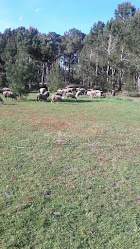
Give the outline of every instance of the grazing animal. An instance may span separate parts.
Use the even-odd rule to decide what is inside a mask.
[[[64,95],[65,91],[64,89],[58,89],[56,93],[57,95],[62,94],[60,95]]]
[[[96,95],[97,97],[101,97],[102,95],[102,91],[98,90],[96,90]]]
[[[54,94],[53,96],[52,94],[52,98],[51,103],[55,102],[59,102],[63,100],[61,99],[65,98],[59,95]]]
[[[0,96],[0,101],[2,105],[4,102],[2,98]]]
[[[87,95],[91,97],[89,98],[94,98],[92,97],[96,95],[96,91],[92,91],[94,90],[90,91],[87,91]]]
[[[76,100],[77,100],[77,96],[76,98],[75,95],[69,92],[67,93],[66,94],[67,98],[71,97],[69,98],[73,99],[72,98]]]
[[[72,93],[72,88],[66,88],[62,89],[63,93],[63,94],[67,95],[66,94],[70,92]],[[58,91],[57,90],[57,92],[58,92]]]
[[[4,87],[2,90],[3,92],[6,91],[12,91],[8,88]]]
[[[80,91],[76,92],[76,96],[75,94],[76,98],[80,95],[82,95],[82,91],[78,90]]]
[[[45,91],[44,93],[48,99],[49,95],[50,97],[50,92],[49,91]]]
[[[61,93],[57,92],[53,95],[58,95],[62,97],[63,95]]]
[[[85,88],[81,88],[79,89],[81,92],[81,94],[85,94],[87,92]]]
[[[73,89],[71,88],[66,88],[65,91],[66,89],[66,93],[71,92],[71,94]]]
[[[43,94],[46,90],[46,88],[40,88],[39,91],[39,93]]]
[[[43,93],[41,94],[42,93],[37,93],[37,101],[43,100],[47,100],[47,99],[49,96],[49,91],[46,91],[46,93],[45,91],[43,95]]]
[[[13,92],[9,91],[4,91],[3,94],[6,99],[9,98],[11,98],[17,100],[17,98],[15,94]]]
[[[76,92],[80,91],[80,88],[76,88]]]

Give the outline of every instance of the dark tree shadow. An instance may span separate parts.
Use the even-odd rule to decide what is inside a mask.
[[[17,105],[15,103],[11,103],[7,104],[9,103],[5,103],[2,105]]]

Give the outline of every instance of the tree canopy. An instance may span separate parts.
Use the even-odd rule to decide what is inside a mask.
[[[140,11],[135,8],[136,7],[129,2],[122,2],[114,12],[115,18],[111,18],[106,24],[100,20],[91,27],[89,34],[83,34],[80,30],[73,28],[66,32],[62,36],[54,32],[50,32],[47,34],[41,34],[38,30],[31,27],[28,29],[21,27],[12,30],[9,28],[5,30],[3,34],[0,32],[0,86],[10,86],[14,92],[23,95],[29,93],[29,87],[37,89],[41,81],[44,84],[48,84],[52,90],[54,90],[62,85],[62,80],[66,84],[79,82],[87,87],[97,85],[103,90],[118,89],[137,90],[137,84],[140,71]],[[55,83],[58,79],[59,84]]]

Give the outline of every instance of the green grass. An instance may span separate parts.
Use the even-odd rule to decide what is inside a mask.
[[[35,102],[35,94],[30,94],[26,100],[16,102],[11,100],[4,101],[4,105],[0,105],[0,185],[0,248],[13,248],[62,249],[95,249],[138,249],[140,244],[140,222],[139,211],[140,205],[139,176],[140,160],[139,156],[140,146],[139,142],[140,128],[140,107],[139,103],[116,97],[112,98],[90,99],[86,96],[80,96],[77,102],[70,100],[65,100],[61,103],[50,104],[50,97],[48,102]]]

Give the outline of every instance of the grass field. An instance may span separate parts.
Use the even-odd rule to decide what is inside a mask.
[[[112,98],[90,99],[86,96],[80,96],[77,102],[65,99],[63,103],[35,102],[35,94],[30,94],[26,100],[18,101],[7,100],[0,107],[0,218],[0,248],[55,249],[140,249],[140,192],[139,183],[140,161],[140,103],[126,99]]]

